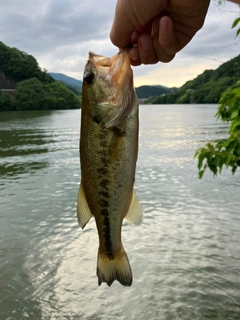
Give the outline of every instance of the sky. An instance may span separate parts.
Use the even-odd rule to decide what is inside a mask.
[[[37,60],[41,68],[49,72],[62,73],[81,81],[89,50],[101,55],[111,56],[117,53],[118,49],[110,42],[109,35],[115,9],[116,0],[10,0],[6,1],[0,0],[0,29],[1,41],[7,45],[18,49],[34,56]],[[232,23],[239,15],[240,9],[238,5],[228,2],[219,7],[216,0],[212,0],[209,9],[204,26],[184,49],[175,56],[174,60],[169,63],[160,63],[153,65],[145,65],[134,67],[134,82],[136,87],[143,85],[163,85],[169,87],[179,87],[189,80],[193,79],[207,69],[215,69],[223,63],[237,56],[240,52],[240,36],[235,39],[236,29],[231,29]]]

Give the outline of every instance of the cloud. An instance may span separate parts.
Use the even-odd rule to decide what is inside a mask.
[[[107,38],[111,22],[111,15],[109,10],[104,11],[101,2],[89,0],[85,1],[69,0],[62,1],[56,0],[41,0],[41,6],[34,3],[34,1],[30,2],[19,2],[14,5],[9,0],[9,7],[5,6],[6,13],[2,8],[0,15],[2,23],[0,29],[2,36],[6,42],[20,46],[39,54],[55,50],[60,46],[68,46],[86,42],[94,39],[99,40]],[[111,2],[105,0],[106,3]],[[11,10],[8,9],[11,5]]]
[[[1,2],[0,18],[1,22],[0,29],[1,39],[6,45],[14,47],[33,55],[38,61],[41,67],[53,72],[61,72],[81,80],[83,70],[89,51],[108,56],[115,54],[117,50],[110,41],[109,34],[114,13],[116,0],[47,0],[37,1],[27,0],[23,1],[15,0]],[[179,86],[198,75],[206,69],[217,68],[220,64],[239,54],[240,39],[235,39],[235,31],[231,29],[232,22],[239,14],[238,6],[228,2],[220,8],[215,5],[217,1],[211,2],[210,8],[204,26],[193,39],[175,58],[170,64],[159,63],[153,66],[142,66],[134,68],[135,84],[161,84],[171,86]]]

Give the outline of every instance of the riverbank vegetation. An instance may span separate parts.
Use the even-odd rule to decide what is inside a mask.
[[[73,90],[69,90],[66,85],[55,80],[48,74],[46,70],[41,70],[36,59],[32,56],[15,48],[11,48],[0,42],[0,70],[1,74],[0,89],[0,111],[15,110],[35,110],[58,109],[75,109],[80,108],[80,97],[77,97],[73,92]],[[12,91],[2,91],[2,89],[7,89]]]
[[[219,101],[220,105],[216,114],[216,117],[222,121],[230,124],[229,130],[227,138],[209,142],[203,147],[197,150],[195,156],[198,160],[199,178],[202,178],[207,168],[215,175],[220,174],[222,171],[223,167],[230,167],[233,174],[235,173],[238,167],[240,167],[240,78],[240,72],[238,72],[237,83],[224,92],[223,92]],[[233,23],[232,28],[239,27],[236,33],[237,37],[240,33],[240,16]],[[234,64],[237,70],[239,70],[239,60],[234,59]]]

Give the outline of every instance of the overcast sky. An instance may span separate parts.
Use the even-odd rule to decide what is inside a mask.
[[[82,79],[82,74],[88,55],[88,50],[102,55],[111,56],[118,51],[109,40],[109,33],[113,18],[116,0],[0,0],[0,15],[1,23],[0,27],[1,41],[11,47],[15,47],[32,55],[36,58],[41,68],[46,69],[50,72],[63,73],[77,79]],[[207,69],[215,69],[222,63],[240,54],[240,38],[235,38],[236,30],[231,28],[233,20],[239,16],[240,8],[235,4],[228,2],[219,8],[216,1],[212,0],[205,24],[188,46],[178,53],[173,61],[167,64],[159,63],[155,65],[135,67],[134,74],[135,86],[146,84],[159,84],[169,86],[181,86],[188,80],[192,79]]]

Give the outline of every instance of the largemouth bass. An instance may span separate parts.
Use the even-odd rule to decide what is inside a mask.
[[[81,124],[80,143],[81,181],[78,197],[77,214],[79,224],[83,229],[93,215],[95,219],[99,238],[99,246],[97,266],[98,285],[105,281],[110,287],[114,280],[118,280],[123,286],[132,286],[132,273],[128,258],[121,241],[121,231],[123,218],[136,225],[142,224],[142,210],[133,188],[138,150],[138,100],[133,85],[133,76],[128,54],[128,49],[124,49],[110,59],[90,52],[88,61],[85,67],[83,79]]]

